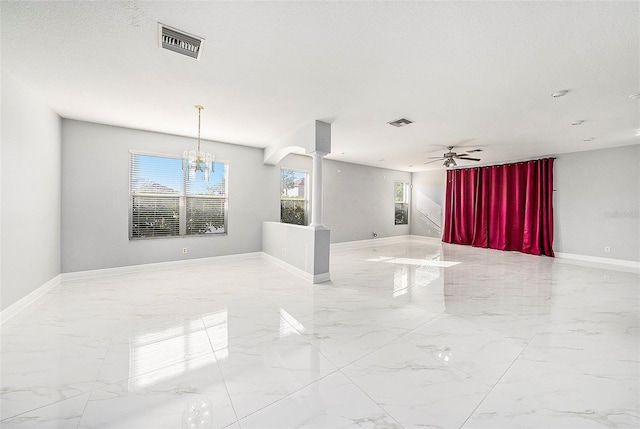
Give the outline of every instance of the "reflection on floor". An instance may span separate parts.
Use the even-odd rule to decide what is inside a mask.
[[[311,427],[570,428],[639,427],[639,273],[610,266],[584,266],[557,259],[443,244],[434,240],[409,237],[333,246],[331,256],[331,282],[313,286],[259,256],[65,282],[2,326],[0,419],[3,428],[280,428]]]

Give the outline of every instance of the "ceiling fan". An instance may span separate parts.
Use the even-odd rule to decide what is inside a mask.
[[[453,146],[449,146],[447,150],[450,150],[441,157],[430,157],[427,159],[432,159],[434,160],[425,162],[425,164],[428,164],[439,161],[444,160],[443,165],[448,168],[450,167],[454,167],[457,165],[454,159],[476,161],[480,161],[480,158],[475,158],[469,157],[468,153],[480,152],[483,150],[481,149],[474,149],[469,151],[465,153],[458,154],[452,151]]]

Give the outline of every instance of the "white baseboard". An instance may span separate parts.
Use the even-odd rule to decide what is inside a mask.
[[[272,263],[296,275],[313,284],[325,282],[330,280],[330,272],[319,274],[312,274],[305,271],[287,263],[273,256],[263,252],[262,253],[263,258]]]
[[[173,261],[100,269],[72,272],[59,274],[38,288],[7,308],[0,312],[0,325],[4,323],[33,303],[63,281],[79,280],[107,276],[181,266],[196,265],[216,262],[247,259],[263,256],[264,252],[254,252],[231,255],[225,255],[212,257]],[[310,282],[316,283],[329,280],[329,273],[317,275],[315,276],[301,271]],[[288,270],[293,268],[286,263]]]
[[[435,244],[442,244],[442,240],[439,238],[410,234],[402,235],[369,239],[335,243],[331,244],[332,248],[334,247],[338,249],[347,249],[353,247],[361,247],[364,245],[368,245],[372,246],[389,243],[408,240],[416,240],[432,242]]]
[[[373,246],[389,242],[405,240],[410,236],[407,235],[402,235],[398,236],[394,236],[377,238],[373,238],[363,240],[349,241],[336,243],[332,243],[331,246],[332,248],[347,249],[351,247],[361,247],[364,245],[369,245]]]
[[[15,303],[10,305],[0,313],[0,324],[3,324],[44,295],[62,281],[62,275],[58,275],[53,278]]]
[[[558,258],[570,259],[588,262],[603,264],[620,266],[638,269],[640,270],[640,262],[633,261],[599,257],[575,254],[556,252],[555,255]]]
[[[416,240],[432,242],[436,244],[443,244],[442,239],[439,237],[437,237],[423,236],[419,235],[412,234],[407,236],[409,239]]]
[[[324,282],[329,281],[331,280],[329,271],[326,273],[313,275],[313,280],[311,281],[315,284]]]
[[[122,274],[166,268],[177,267],[188,265],[197,265],[214,262],[246,259],[260,256],[263,252],[248,253],[201,258],[162,262],[127,266],[92,270],[63,273],[62,278],[63,281],[83,279]]]

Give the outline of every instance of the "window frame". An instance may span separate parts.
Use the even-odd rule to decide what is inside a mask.
[[[410,196],[410,183],[399,180],[395,180],[394,183],[394,225],[409,225],[410,208],[410,204],[409,200]],[[397,190],[398,184],[402,184],[402,195],[400,199],[398,199],[397,194]],[[405,216],[404,222],[398,220],[398,211],[404,212]]]
[[[178,155],[145,151],[129,150],[129,190],[128,213],[129,217],[128,228],[128,233],[129,241],[164,239],[171,238],[205,237],[210,236],[223,236],[228,235],[229,165],[230,163],[225,160],[217,160],[213,163],[218,169],[221,163],[224,169],[224,195],[202,195],[190,193],[188,189],[188,172],[184,171],[182,167],[182,157]],[[144,156],[170,159],[179,161],[180,169],[180,173],[182,177],[181,184],[181,190],[176,194],[167,194],[135,193],[132,188],[134,176],[133,164],[135,156]],[[138,197],[167,198],[178,198],[178,234],[152,236],[134,236],[133,232],[134,228],[134,199]],[[224,232],[218,232],[202,233],[190,234],[187,231],[187,225],[189,221],[187,217],[189,201],[206,200],[220,200],[223,199],[222,210],[224,219],[223,224]]]
[[[287,167],[281,167],[279,177],[280,199],[280,222],[295,225],[299,225],[301,224],[290,222],[284,222],[282,215],[283,202],[288,201],[298,202],[303,200],[304,222],[301,226],[309,226],[310,208],[310,200],[309,196],[311,188],[310,185],[310,172]],[[295,173],[304,174],[304,196],[302,199],[297,197],[287,197],[283,196],[283,171],[291,171]]]

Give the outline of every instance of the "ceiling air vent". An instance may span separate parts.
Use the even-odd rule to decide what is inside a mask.
[[[402,127],[413,123],[414,122],[410,120],[405,118],[401,118],[390,122],[387,123],[389,124],[396,127]]]
[[[164,49],[170,50],[192,58],[199,59],[201,54],[204,41],[203,39],[164,25],[159,22],[160,47]]]

